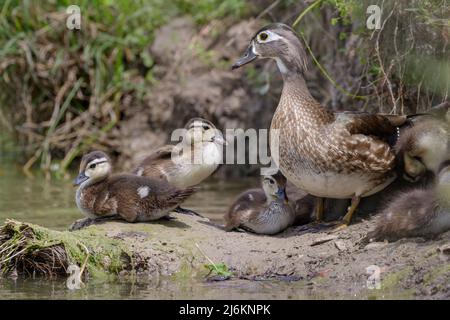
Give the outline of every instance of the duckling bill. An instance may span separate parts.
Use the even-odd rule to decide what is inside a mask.
[[[77,206],[80,210],[88,219],[93,220],[109,217],[116,217],[124,220],[128,222],[139,222],[156,220],[166,216],[182,202],[194,192],[194,188],[176,188],[165,182],[144,177],[127,174],[112,175],[112,167],[110,159],[106,154],[100,151],[95,151],[83,156],[80,166],[79,174],[74,183],[78,186],[76,194],[76,202]]]
[[[241,194],[231,206],[224,217],[226,223],[225,228],[228,231],[239,228],[258,234],[266,234],[270,235],[278,233],[291,226],[295,219],[294,211],[288,203],[285,191],[286,183],[286,178],[279,174],[271,176],[264,176],[262,182],[262,189],[254,189],[248,190]]]

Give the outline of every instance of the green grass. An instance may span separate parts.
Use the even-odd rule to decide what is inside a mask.
[[[140,105],[145,94],[155,82],[152,69],[154,62],[149,50],[157,29],[177,17],[187,15],[192,16],[197,24],[205,24],[213,20],[229,17],[236,20],[247,10],[244,0],[178,0],[174,1],[152,0],[129,1],[125,0],[85,0],[77,1],[81,14],[81,30],[69,30],[66,26],[67,8],[74,1],[65,0],[47,1],[7,0],[0,3],[0,105],[2,114],[13,114],[12,121],[18,130],[19,144],[24,146],[29,167],[37,163],[46,173],[52,168],[58,168],[58,176],[63,176],[73,160],[111,130],[120,120],[123,109],[122,102],[125,97],[131,97],[132,105]],[[86,112],[90,112],[88,118],[77,124],[76,119]],[[77,134],[82,126],[86,129],[78,137]],[[75,135],[66,139],[64,135],[70,136],[70,132]]]

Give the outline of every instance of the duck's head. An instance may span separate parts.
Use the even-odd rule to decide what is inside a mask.
[[[79,173],[77,177],[74,182],[75,185],[85,185],[94,183],[103,180],[111,174],[112,168],[111,162],[109,157],[103,152],[99,151],[93,151],[83,156],[80,166]]]
[[[442,201],[449,206],[450,206],[450,160],[443,162],[439,171],[437,182],[437,194],[440,200]]]
[[[403,136],[401,135],[399,140],[396,145],[396,149],[401,153],[404,164],[405,178],[408,180],[416,181],[422,177],[428,172],[438,173],[440,164],[450,158],[450,130],[448,126],[445,122],[435,119],[425,119],[420,121],[411,128],[407,129]]]
[[[280,173],[275,173],[277,174],[263,176],[262,183],[262,187],[264,191],[268,201],[269,202],[273,201],[277,199],[287,202],[287,198],[285,188],[286,190],[286,185],[287,181],[285,177]]]
[[[222,134],[210,121],[200,118],[192,118],[187,124],[185,128],[187,129],[185,136],[185,140],[188,144],[193,145],[197,144],[201,146],[206,143],[213,143],[219,145],[228,145]]]
[[[266,26],[259,30],[251,40],[249,45],[244,54],[233,64],[232,69],[236,69],[257,59],[262,58],[270,58],[276,61],[279,69],[282,74],[295,73],[303,73],[306,69],[306,55],[303,44],[293,29],[285,24],[279,23],[275,23]]]

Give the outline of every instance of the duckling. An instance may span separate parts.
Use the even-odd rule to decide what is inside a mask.
[[[285,191],[286,183],[286,178],[279,174],[263,176],[262,183],[262,189],[250,189],[240,194],[224,216],[225,223],[225,230],[230,231],[239,227],[245,230],[259,234],[265,234],[270,235],[278,233],[291,226],[295,219],[295,215],[292,208],[288,203]]]
[[[139,176],[149,177],[165,181],[178,188],[185,188],[197,185],[215,172],[215,171],[222,162],[223,150],[223,145],[227,144],[221,133],[211,122],[201,118],[193,118],[186,125],[186,131],[180,146],[167,145],[160,148],[155,151],[141,162],[133,172],[135,174]]]
[[[79,174],[74,183],[78,188],[76,194],[76,203],[81,212],[88,218],[87,224],[93,220],[109,217],[116,217],[129,222],[139,222],[156,220],[166,216],[182,202],[194,192],[194,188],[176,188],[165,182],[144,177],[126,174],[111,175],[112,167],[110,159],[104,152],[94,151],[83,156],[80,166]]]
[[[294,226],[304,225],[314,220],[315,199],[316,198],[302,191],[295,186],[291,182],[287,181],[286,188],[286,193],[288,200],[290,204],[293,209],[295,215],[295,219],[293,223]]]
[[[369,232],[367,236],[363,239],[363,244],[372,241],[386,240],[393,241],[407,237],[419,237],[432,238],[444,232],[450,230],[450,161],[446,161],[439,172],[435,186],[427,189],[415,189],[397,196],[382,212],[373,231]]]
[[[398,156],[403,162],[404,168],[404,178],[412,182],[417,181],[423,177],[428,172],[436,174],[440,164],[444,161],[450,158],[450,112],[447,110],[450,104],[446,102],[431,109],[430,114],[421,116],[416,118],[411,122],[411,126],[402,130],[400,137],[395,145],[395,149]]]
[[[307,57],[303,45],[293,29],[284,24],[276,23],[264,27],[255,34],[243,56],[235,62],[231,68],[235,69],[261,58],[269,58],[274,59],[283,78],[283,87],[281,96],[271,124],[270,131],[279,136],[279,144],[270,146],[272,150],[279,149],[278,167],[288,180],[301,189],[318,198],[316,213],[316,219],[321,221],[323,214],[323,198],[351,199],[351,205],[336,231],[349,224],[361,198],[377,193],[396,179],[396,173],[394,169],[396,164],[395,153],[388,141],[392,135],[396,135],[398,127],[406,122],[406,116],[390,116],[357,112],[332,112],[315,100],[310,93],[304,79]]]

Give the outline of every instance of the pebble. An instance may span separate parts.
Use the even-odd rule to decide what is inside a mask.
[[[337,240],[334,243],[335,247],[340,251],[344,251],[348,249],[347,248],[344,242],[345,241]]]

